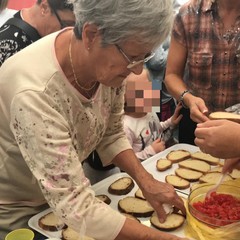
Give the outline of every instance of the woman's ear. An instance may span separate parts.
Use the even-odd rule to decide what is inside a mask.
[[[82,39],[85,46],[88,50],[90,50],[94,42],[99,35],[99,31],[97,26],[95,24],[85,23],[83,27],[82,34]]]
[[[44,14],[50,13],[51,15],[51,9],[47,0],[42,0],[40,4],[39,5],[41,13],[41,15],[46,15]]]

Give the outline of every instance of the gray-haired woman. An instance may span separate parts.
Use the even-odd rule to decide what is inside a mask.
[[[7,60],[0,69],[0,129],[1,133],[0,150],[1,177],[0,186],[0,211],[1,221],[0,230],[2,239],[5,232],[14,228],[26,226],[29,218],[49,205],[56,215],[60,218],[71,228],[78,232],[80,236],[87,235],[99,240],[127,239],[168,239],[177,240],[181,238],[149,228],[122,215],[96,198],[88,180],[84,175],[81,162],[96,148],[105,166],[112,162],[131,175],[142,190],[144,195],[156,210],[162,222],[166,217],[161,203],[173,204],[184,212],[183,202],[170,185],[156,180],[146,171],[136,157],[123,131],[122,118],[124,99],[124,79],[132,72],[140,74],[144,64],[152,55],[153,49],[164,40],[170,31],[173,15],[172,2],[168,0],[72,0],[76,17],[76,27],[64,29],[43,38]]]

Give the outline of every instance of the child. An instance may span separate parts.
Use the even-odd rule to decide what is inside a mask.
[[[144,160],[157,153],[165,150],[166,146],[166,141],[170,140],[168,135],[167,137],[164,131],[174,128],[180,121],[182,117],[179,113],[181,106],[178,104],[172,117],[161,123],[156,113],[156,110],[160,111],[160,89],[153,89],[152,82],[150,82],[148,77],[148,73],[146,69],[144,69],[141,75],[130,74],[127,78],[126,81],[125,108],[124,123],[124,129],[131,144],[137,156],[140,160]]]

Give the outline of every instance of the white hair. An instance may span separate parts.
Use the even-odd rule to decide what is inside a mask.
[[[81,38],[81,34],[84,23],[92,23],[97,25],[102,35],[102,44],[104,45],[121,43],[130,38],[134,38],[137,42],[145,44],[149,43],[156,46],[163,42],[168,35],[171,29],[173,20],[173,4],[172,0],[97,0],[68,0],[68,2],[73,4],[76,21],[75,33],[78,38]]]

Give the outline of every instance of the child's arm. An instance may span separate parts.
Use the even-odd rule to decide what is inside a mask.
[[[178,103],[175,109],[173,116],[171,118],[171,123],[172,127],[174,127],[179,124],[179,123],[182,118],[182,114],[180,114],[180,111],[182,107],[181,103]]]

